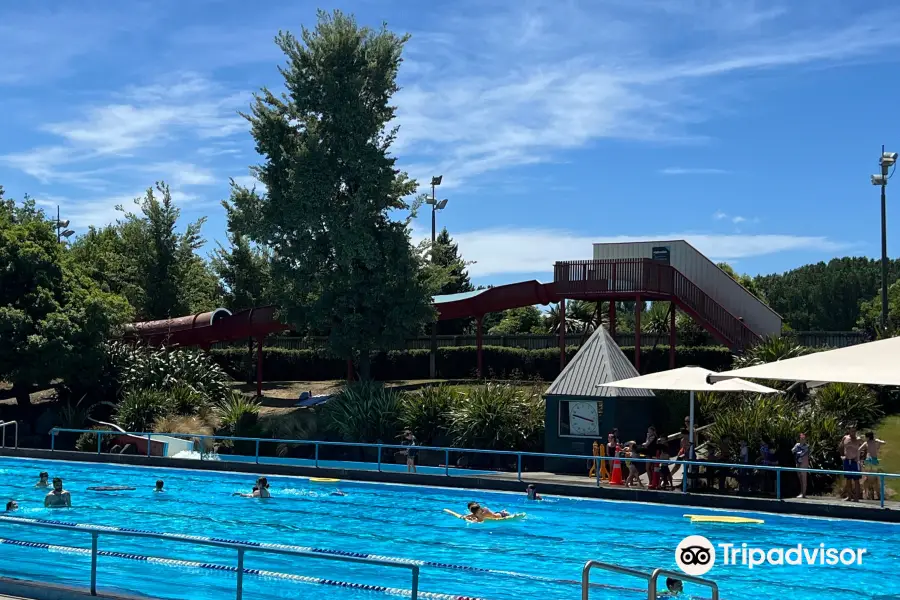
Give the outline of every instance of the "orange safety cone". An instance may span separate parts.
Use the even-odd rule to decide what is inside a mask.
[[[617,445],[616,448],[615,459],[613,463],[612,473],[609,480],[609,485],[625,485],[622,477],[621,461],[619,459],[619,455],[621,447]]]

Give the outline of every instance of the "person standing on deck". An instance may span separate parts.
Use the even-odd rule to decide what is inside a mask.
[[[416,465],[417,451],[415,448],[417,445],[417,440],[410,430],[406,430],[404,433],[404,440],[403,445],[408,447],[406,451],[407,467],[409,473],[416,473]]]
[[[792,453],[795,459],[796,466],[799,468],[809,468],[809,446],[806,440],[805,433],[800,433],[798,442],[792,447]],[[808,473],[805,471],[798,472],[801,492],[799,498],[806,498]]]
[[[848,433],[842,438],[840,446],[841,454],[843,462],[843,470],[850,473],[845,475],[845,492],[847,501],[858,502],[861,496],[859,471],[860,473],[859,456],[861,443],[856,434],[856,428],[855,424],[851,424],[848,428]]]

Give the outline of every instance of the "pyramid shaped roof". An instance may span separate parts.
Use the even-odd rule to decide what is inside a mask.
[[[588,397],[592,398],[605,397],[651,397],[655,395],[650,390],[638,389],[625,389],[598,387],[598,384],[609,383],[640,376],[640,374],[618,346],[606,328],[601,326],[592,334],[547,390],[545,396]]]

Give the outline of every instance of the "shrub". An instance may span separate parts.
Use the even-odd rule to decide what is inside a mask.
[[[124,391],[132,389],[149,389],[166,390],[187,385],[212,403],[224,397],[228,390],[229,376],[211,356],[199,350],[189,349],[154,349],[117,343],[109,344],[108,355],[113,374],[118,380],[120,389]]]
[[[393,443],[400,430],[399,410],[401,396],[400,392],[376,382],[359,382],[346,386],[343,390],[324,405],[321,415],[321,422],[325,430],[345,441],[367,443]]]
[[[191,386],[185,383],[179,383],[166,390],[166,395],[172,411],[175,415],[197,415],[208,403],[208,398]]]
[[[75,443],[75,449],[82,452],[97,452],[97,434],[90,432],[86,432],[79,435]],[[114,444],[114,436],[107,435],[102,438],[100,451],[104,453],[108,453]],[[107,430],[107,426],[97,426],[90,428],[96,430]]]
[[[843,427],[853,422],[861,429],[872,426],[880,420],[883,415],[880,403],[875,393],[867,387],[857,385],[838,383],[833,383],[814,389],[813,400],[816,408],[833,416],[839,425]]]
[[[263,378],[268,381],[305,380],[316,381],[346,378],[346,361],[329,356],[320,350],[294,350],[278,348],[263,348]],[[483,351],[483,369],[486,376],[499,379],[539,379],[551,382],[559,373],[559,349],[528,350],[510,347],[484,346]],[[381,352],[372,358],[372,379],[384,381],[427,379],[429,375],[429,350],[415,350]],[[438,374],[443,379],[466,379],[475,377],[477,365],[477,352],[475,346],[439,347],[437,360]],[[676,366],[695,365],[718,371],[731,367],[732,355],[725,347],[677,347],[676,352]],[[233,379],[243,380],[246,373],[246,351],[239,348],[213,349],[210,354]],[[668,369],[668,346],[643,347],[641,361],[642,373]],[[566,351],[568,361],[576,354],[578,347],[568,347]],[[632,360],[635,349],[623,346],[622,351]]]
[[[317,421],[312,413],[305,411],[295,411],[287,415],[271,416],[260,420],[260,428],[264,437],[285,440],[305,440],[314,439],[317,432]],[[285,457],[301,445],[279,442],[273,448],[271,444],[261,445],[261,453],[268,454],[272,452],[278,457]]]
[[[158,433],[188,434],[205,435],[212,436],[215,432],[215,428],[208,420],[200,416],[194,415],[170,415],[159,418],[153,425],[153,432]],[[212,450],[214,443],[213,439],[205,439],[203,444],[200,443],[200,438],[194,438],[195,447],[201,447],[203,452],[208,452]]]
[[[131,389],[126,391],[117,407],[115,414],[116,423],[127,431],[132,432],[146,432],[151,430],[152,426],[158,419],[171,413],[171,407],[164,392],[154,389]]]
[[[460,393],[452,387],[445,385],[427,386],[415,391],[405,393],[401,399],[399,417],[403,428],[413,431],[421,445],[433,445],[436,440],[447,436],[450,423],[450,413],[454,402]]]
[[[451,429],[455,437],[454,444],[460,447],[491,449],[512,449],[524,451],[541,448],[543,439],[545,408],[539,389],[528,390],[505,384],[486,384],[469,387],[454,401],[450,415]]]
[[[239,437],[253,437],[259,433],[258,426],[258,419],[261,405],[256,400],[237,391],[230,391],[219,404],[217,410],[220,421],[220,432],[225,435]]]

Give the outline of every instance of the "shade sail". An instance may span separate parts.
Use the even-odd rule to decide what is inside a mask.
[[[871,385],[900,385],[900,336],[807,355],[711,375],[710,381],[718,381],[733,377],[802,382],[832,382]]]
[[[714,376],[720,374],[694,365],[613,382],[601,384],[597,387],[638,388],[653,390],[662,390],[714,392],[729,392],[778,393],[778,390],[741,379],[729,378],[713,383],[708,381],[708,376]]]

